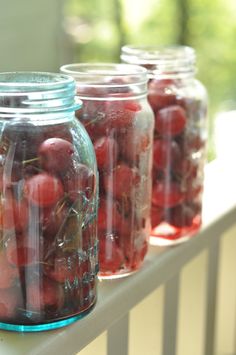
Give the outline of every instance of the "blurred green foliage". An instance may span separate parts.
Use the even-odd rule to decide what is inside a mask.
[[[155,45],[162,44],[177,44],[190,45],[196,49],[197,55],[198,72],[197,76],[207,88],[209,95],[209,156],[210,161],[214,156],[213,134],[214,128],[214,118],[216,113],[229,102],[236,109],[236,72],[235,68],[236,62],[236,0],[230,0],[110,0],[67,0],[66,12],[67,20],[67,30],[72,40],[74,47],[74,62],[119,62],[120,48],[123,44],[151,44]]]

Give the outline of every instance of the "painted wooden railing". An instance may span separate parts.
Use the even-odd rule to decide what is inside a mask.
[[[33,334],[0,331],[0,355],[51,355],[55,354],[72,355],[79,353],[81,355],[213,355],[236,355],[236,204],[236,177],[223,168],[220,163],[215,161],[207,166],[206,171],[204,201],[204,221],[202,229],[190,241],[174,247],[151,247],[142,269],[128,278],[99,282],[99,293],[97,305],[88,316],[70,326],[59,330]]]

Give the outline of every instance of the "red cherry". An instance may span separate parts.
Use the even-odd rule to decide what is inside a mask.
[[[42,211],[41,220],[43,232],[43,235],[50,238],[54,238],[57,234],[61,228],[63,224],[66,219],[68,213],[68,209],[64,206],[59,206],[53,207],[52,209],[51,207],[45,208]]]
[[[160,224],[162,221],[164,217],[164,209],[163,207],[153,206],[152,205],[151,212],[151,222],[152,228],[153,228]]]
[[[123,157],[126,160],[133,166],[137,164],[143,156],[151,146],[152,138],[149,132],[143,132],[141,131],[137,132],[137,130],[133,129],[135,127],[131,127],[131,128],[126,130],[119,135],[119,139],[118,141],[120,150]]]
[[[121,249],[117,246],[114,235],[107,235],[106,238],[101,239],[99,243],[99,257],[100,273],[102,274],[107,272],[110,273],[114,273],[118,271],[121,267],[123,262],[124,262],[124,257]]]
[[[177,100],[176,96],[175,83],[173,80],[169,79],[159,80],[154,79],[149,82],[148,87],[148,100],[150,105],[154,111],[156,111],[163,108],[168,106],[175,105]]]
[[[38,152],[41,162],[42,167],[47,171],[52,172],[58,172],[66,170],[69,166],[71,162],[72,156],[74,152],[73,145],[69,142],[63,139],[59,138],[49,138],[42,143],[39,148]]]
[[[27,308],[30,310],[39,311],[46,306],[56,307],[54,308],[58,309],[63,305],[64,299],[63,292],[60,285],[56,283],[51,280],[45,278],[43,281],[38,284],[34,283],[31,283],[26,289],[26,300]]]
[[[186,205],[180,205],[171,209],[170,213],[169,214],[168,222],[172,224],[174,226],[180,228],[187,227],[191,227],[193,220],[195,216],[195,213],[192,208]]]
[[[29,201],[34,204],[38,205],[42,207],[46,207],[54,204],[63,197],[64,192],[63,187],[59,179],[54,176],[50,175],[46,173],[40,173],[28,179],[25,184],[24,189],[25,194]]]
[[[18,303],[18,294],[17,296],[14,290],[15,289],[4,289],[0,290],[0,318],[11,318],[15,316],[16,311],[16,307]]]
[[[122,196],[130,196],[136,187],[140,180],[140,179],[135,170],[124,164],[121,164],[116,166],[112,173],[108,174],[104,176],[104,186],[105,190],[108,194],[112,195],[116,198],[122,198]]]
[[[98,167],[98,168],[102,170],[105,169],[110,169],[110,170],[116,165],[118,154],[118,145],[115,139],[110,137],[101,137],[94,142],[94,146]]]
[[[0,289],[10,288],[14,283],[15,282],[18,275],[18,271],[17,268],[13,267],[9,264],[5,254],[2,251],[0,254]]]
[[[186,201],[191,202],[196,199],[200,197],[203,191],[203,185],[199,182],[193,183],[193,181],[191,178],[187,180],[186,184],[186,188],[185,197]]]
[[[64,184],[65,192],[68,193],[69,197],[73,202],[82,196],[86,196],[89,200],[94,194],[96,186],[96,178],[94,173],[87,165],[77,163],[76,165],[71,165],[69,169],[65,175],[63,175],[62,179]]]
[[[33,263],[38,262],[39,257],[37,254],[37,250],[34,248],[29,246],[27,242],[27,238],[21,236],[22,240],[10,240],[7,245],[6,248],[6,256],[9,263],[15,266],[20,267],[33,264]]]
[[[172,106],[164,108],[158,111],[156,115],[155,122],[155,127],[157,131],[158,132],[164,135],[176,135],[182,132],[186,125],[187,120],[186,116],[185,111],[182,107],[175,105],[176,106]]]
[[[127,266],[132,270],[134,270],[138,269],[141,265],[146,254],[148,250],[148,244],[146,240],[145,239],[142,243],[141,247],[137,248],[135,245],[135,241],[133,246],[132,243],[125,243],[125,257],[127,258],[126,265]]]
[[[106,101],[105,108],[105,117],[104,124],[108,126],[106,127],[113,128],[118,128],[116,129],[127,127],[131,125],[132,125],[134,119],[137,112],[141,110],[141,106],[137,103],[133,101],[126,100],[112,101],[114,100],[110,101]]]
[[[28,223],[28,207],[25,201],[18,201],[14,199],[9,191],[5,196],[6,197],[1,199],[0,208],[0,229],[5,229],[5,230],[14,228],[16,232],[22,232],[27,225]]]
[[[108,197],[106,198],[108,199],[102,198],[100,198],[99,204],[98,215],[98,219],[97,221],[99,236],[103,235],[104,231],[106,233],[110,233],[114,230],[118,230],[120,226],[122,221],[122,218],[117,208],[117,203]]]
[[[175,141],[167,139],[158,139],[154,142],[153,149],[153,163],[156,169],[169,170],[175,167],[176,163],[177,165],[181,158],[181,153],[178,145]]]
[[[55,255],[46,262],[44,270],[45,274],[51,279],[60,283],[69,282],[71,283],[74,282],[78,274],[78,258],[76,254],[67,254],[69,255],[63,254],[65,255],[59,256]]]
[[[174,182],[169,182],[163,183],[165,182],[158,182],[153,186],[152,197],[152,201],[153,205],[163,207],[173,207],[178,204],[182,202],[184,198],[184,194],[182,193],[178,184]]]

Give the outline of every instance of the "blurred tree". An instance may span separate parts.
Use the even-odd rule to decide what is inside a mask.
[[[213,135],[215,113],[219,110],[224,102],[232,101],[235,109],[236,73],[235,69],[236,57],[236,48],[235,44],[236,34],[236,0],[147,0],[88,0],[84,1],[68,0],[66,9],[67,19],[67,29],[75,42],[74,61],[84,61],[89,62],[93,61],[115,62],[119,61],[120,47],[125,43],[157,45],[178,44],[189,45],[195,48],[197,53],[198,73],[198,78],[204,83],[208,90],[210,99],[210,115],[209,134],[211,143]],[[209,143],[209,159],[214,156],[213,144]]]

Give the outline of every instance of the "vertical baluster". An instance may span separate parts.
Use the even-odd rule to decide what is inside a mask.
[[[128,350],[129,328],[129,313],[125,315],[117,321],[108,329],[107,338],[107,355],[128,355]]]
[[[205,348],[204,355],[213,355],[214,353],[215,332],[216,326],[216,313],[217,291],[218,276],[219,258],[219,245],[220,241],[217,237],[212,243],[209,248],[208,253],[208,257],[207,280],[207,285],[206,289],[207,293],[206,308],[206,317],[205,340]]]
[[[164,325],[163,348],[163,355],[175,355],[176,353],[177,326],[178,315],[179,295],[179,278],[180,280],[179,273],[166,282],[165,288],[164,305]]]

